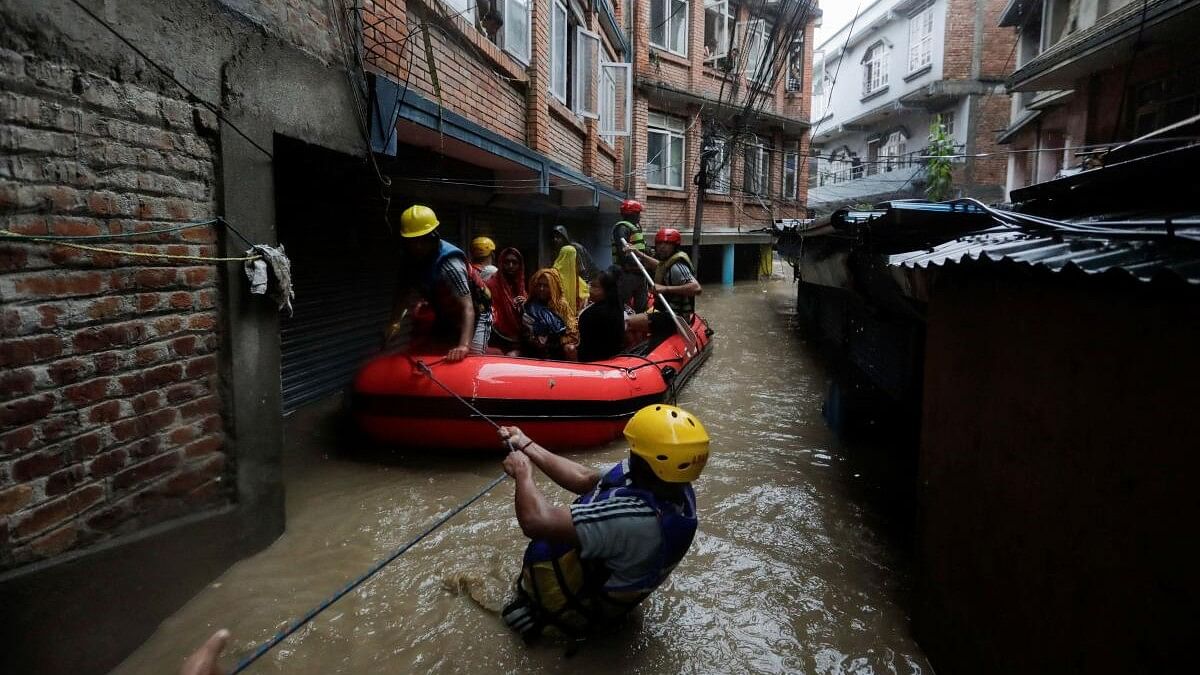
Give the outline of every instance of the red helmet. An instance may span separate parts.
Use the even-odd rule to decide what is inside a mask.
[[[643,210],[643,206],[639,201],[628,199],[622,202],[620,206],[620,212],[624,215],[640,214]]]
[[[681,245],[682,241],[682,237],[679,230],[672,228],[661,228],[656,232],[655,239],[655,243],[670,243],[678,245]]]

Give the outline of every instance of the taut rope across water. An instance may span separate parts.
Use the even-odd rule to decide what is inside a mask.
[[[502,473],[467,500],[436,520],[421,533],[398,548],[389,555],[376,563],[363,574],[352,581],[298,619],[292,622],[241,660],[230,673],[237,675],[312,620],[323,611],[354,590],[401,556],[426,537],[431,534],[453,517],[470,506],[488,493],[507,478],[507,474]],[[434,375],[428,365],[418,359],[415,366],[423,373],[452,396],[499,431],[501,426],[449,388]],[[530,439],[522,449],[532,443]]]

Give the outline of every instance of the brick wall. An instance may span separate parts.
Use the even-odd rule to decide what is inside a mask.
[[[374,3],[378,14],[366,12],[367,22],[380,21],[380,27],[366,36],[367,41],[379,41],[387,44],[368,44],[371,54],[386,54],[385,59],[373,58],[370,65],[381,70],[397,81],[406,84],[427,98],[511,140],[526,143],[525,93],[523,68],[514,60],[480,35],[469,22],[460,17],[452,19],[431,19],[431,11],[417,0],[412,0],[402,12],[403,3]],[[440,102],[419,27],[426,20],[447,27],[443,30],[429,29],[436,74],[440,90]],[[404,21],[384,20],[383,16],[404,17]],[[411,29],[416,31],[411,38],[407,38]],[[389,10],[401,13],[384,15]]]
[[[636,76],[640,82],[687,91],[715,100],[744,100],[747,80],[736,73],[728,76],[703,62],[703,3],[691,3],[688,56],[683,57],[649,45],[649,6],[644,3],[636,8],[634,34]],[[690,182],[696,171],[702,133],[701,124],[694,124],[687,133],[687,169],[684,176],[685,191],[647,190],[645,178],[647,111],[654,110],[685,116],[692,125],[701,108],[690,105],[685,111],[668,101],[659,101],[656,95],[643,88],[635,94],[633,136],[634,186],[631,191],[646,204],[645,223],[651,228],[661,226],[692,227],[696,193]],[[730,169],[732,188],[729,195],[711,195],[705,204],[704,225],[706,231],[750,230],[765,227],[773,213],[757,206],[757,200],[742,194],[743,150],[739,144],[733,151]],[[813,24],[805,28],[806,44],[803,85],[799,93],[786,94],[786,77],[780,77],[776,88],[765,100],[764,110],[796,119],[806,119],[810,105]],[[782,152],[771,154],[771,203],[775,217],[797,217],[803,214],[807,191],[807,168],[802,161],[799,197],[795,202],[783,202],[779,197],[782,187]],[[784,142],[801,141],[801,153],[807,151],[807,135],[783,137],[778,131],[768,134],[774,149],[779,150]],[[750,19],[749,7],[741,6],[738,21]],[[706,106],[705,116],[713,115],[714,108]]]
[[[0,240],[0,568],[14,567],[230,500],[216,375],[218,338],[216,270],[214,264],[87,252],[60,246]],[[37,56],[0,48],[0,222],[5,229],[28,235],[81,236],[140,232],[214,216],[214,120],[209,113],[151,87],[121,81]],[[207,226],[167,235],[143,236],[95,245],[145,253],[215,256],[216,231]]]
[[[749,81],[738,71],[727,73],[704,62],[704,3],[694,2],[689,4],[689,43],[686,57],[649,45],[649,3],[643,3],[637,6],[640,35],[644,48],[639,49],[635,61],[636,76],[641,80],[700,95],[714,101],[744,100]],[[762,111],[794,119],[807,119],[807,101],[811,89],[807,85],[796,95],[786,95],[786,77],[780,76],[773,90],[762,99],[761,106]],[[811,74],[811,60],[813,23],[809,23],[806,29],[806,84]],[[733,23],[746,22],[753,18],[749,4],[742,3]],[[775,49],[786,49],[781,44]]]
[[[999,26],[1000,18],[1007,0],[987,0],[984,10],[984,24],[980,78],[991,80],[1002,81],[1016,68],[1016,56],[1013,49],[1018,36],[1013,29]]]
[[[979,97],[976,112],[976,134],[975,153],[1002,153],[1007,147],[996,144],[997,131],[1005,128],[1009,119],[1011,105],[1009,95],[1005,94],[992,94]],[[973,183],[981,185],[1002,186],[1006,183],[1007,165],[1007,156],[1003,154],[996,154],[991,156],[972,159],[974,166]]]
[[[975,27],[975,4],[984,0],[947,0],[943,54],[943,80],[967,79],[971,77]]]
[[[612,147],[601,144],[597,153],[593,168],[596,177],[604,181],[616,189],[621,189],[621,164],[618,159],[620,155]]]
[[[947,13],[945,23],[943,63],[943,79],[972,79],[975,48],[976,14],[978,6],[983,7],[983,30],[979,78],[1002,81],[1015,68],[1015,56],[1012,51],[1017,35],[1009,28],[1001,28],[998,24],[1007,0],[947,0]]]
[[[549,156],[567,166],[579,170],[583,170],[584,148],[586,133],[582,125],[574,121],[576,117],[563,106],[554,101],[552,105],[561,110],[551,116],[547,134],[550,147]]]

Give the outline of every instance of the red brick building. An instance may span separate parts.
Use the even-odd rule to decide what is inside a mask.
[[[1014,31],[1019,45],[1010,72],[1004,74],[1013,97],[1009,117],[998,140],[1009,153],[1006,184],[1009,192],[1059,177],[1061,171],[1099,165],[1105,149],[1156,131],[1200,113],[1200,62],[1191,53],[1189,37],[1200,22],[1200,2],[1135,2],[1131,0],[1086,1],[1072,4],[1062,0],[1015,0],[1008,5],[996,25]],[[1185,128],[1171,135],[1188,136]],[[1167,145],[1146,146],[1165,150]]]
[[[775,219],[803,216],[806,176],[807,78],[811,72],[811,32],[817,9],[810,3],[767,4],[754,16],[746,4],[687,2],[641,4],[599,2],[591,6],[557,0],[534,5],[527,20],[522,2],[459,7],[430,0],[368,3],[364,19],[368,69],[376,73],[377,93],[386,114],[379,128],[396,129],[399,145],[384,152],[432,151],[473,166],[440,177],[456,182],[433,186],[433,195],[449,198],[444,208],[460,212],[464,238],[492,233],[536,254],[554,223],[566,224],[602,264],[609,261],[608,231],[615,219],[618,199],[628,195],[646,203],[646,229],[669,226],[690,232],[694,224],[701,138],[707,127],[722,148],[712,160],[714,177],[701,228],[712,235],[704,241],[716,245],[752,244],[749,258],[757,270],[758,244],[770,243],[769,229]],[[443,127],[435,139],[417,111],[439,101],[466,123],[498,136],[490,149],[485,135]],[[456,209],[472,188],[488,203],[487,209]],[[759,173],[746,178],[745,159],[754,155]],[[499,29],[483,25],[494,10],[502,15]],[[506,141],[523,145],[514,157],[503,151]],[[706,58],[718,45],[732,56]],[[430,191],[429,176],[421,176],[420,191]],[[427,31],[431,48],[421,45]]]
[[[773,241],[769,231],[777,220],[805,217],[813,29],[820,12],[813,3],[741,3],[724,0],[702,2],[650,2],[638,5],[634,18],[634,60],[637,82],[632,140],[634,167],[627,190],[648,205],[643,220],[650,228],[673,227],[684,231],[686,243],[695,224],[698,191],[693,179],[700,170],[702,141],[711,136],[710,179],[703,211],[703,243],[721,246],[725,280],[739,277],[756,274],[759,248]],[[702,256],[705,270],[717,267],[718,255]]]

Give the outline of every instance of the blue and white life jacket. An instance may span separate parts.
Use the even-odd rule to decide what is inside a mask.
[[[439,250],[426,265],[409,270],[409,281],[429,303],[435,315],[431,331],[433,339],[455,344],[461,335],[460,312],[457,298],[452,287],[445,282],[441,275],[441,268],[446,259],[457,258],[462,260],[467,274],[468,285],[477,318],[491,309],[491,294],[475,267],[471,265],[462,250],[444,240],[439,240]]]
[[[626,461],[616,465],[603,476],[594,490],[576,499],[574,504],[591,504],[618,497],[636,497],[655,510],[661,534],[661,544],[654,569],[632,583],[617,587],[606,585],[612,573],[602,560],[581,559],[577,547],[538,539],[532,540],[525,551],[523,568],[519,584],[520,590],[528,596],[542,621],[554,625],[571,635],[584,633],[627,613],[664,582],[686,553],[694,537],[697,527],[695,497],[690,485],[684,486],[682,505],[663,501],[647,490],[633,487]]]

